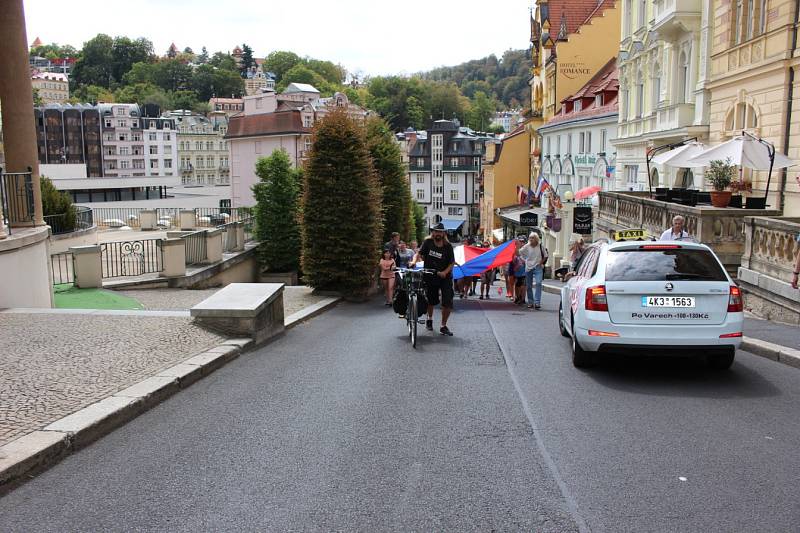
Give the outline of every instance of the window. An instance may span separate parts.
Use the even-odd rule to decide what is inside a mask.
[[[567,144],[565,150],[565,154],[571,154],[573,145],[572,144],[572,134],[570,133],[568,134],[567,135]]]
[[[156,128],[156,121],[149,121],[149,128],[154,129],[152,128]]]
[[[304,150],[307,154],[312,148],[312,141],[310,137],[306,137],[304,141]]]
[[[682,52],[679,57],[678,74],[678,82],[677,93],[678,103],[687,103],[689,90],[688,83],[689,85],[689,70],[688,57],[686,52]]]
[[[117,107],[115,110],[116,114],[122,116],[126,115],[125,114],[125,109],[121,107]]]
[[[417,174],[416,177],[416,183],[421,184],[422,184],[425,182],[424,175],[422,174]]]
[[[585,147],[585,135],[583,132],[579,133],[579,152],[577,152],[582,154],[586,152]]]
[[[633,17],[633,0],[626,0],[625,7],[623,13],[627,15],[624,28],[624,37],[628,37],[632,33]]]
[[[422,189],[417,189],[416,192],[416,199],[419,200],[423,200],[424,198],[424,190]]]
[[[686,282],[719,281],[727,281],[727,276],[713,254],[708,250],[684,249],[666,250],[621,250],[608,252],[606,256],[606,281],[662,281],[679,279]]]
[[[433,209],[437,210],[441,210],[443,207],[443,201],[442,197],[434,197],[433,200]]]
[[[172,159],[165,159],[164,162],[164,168],[172,168]]]
[[[651,107],[654,112],[658,107],[658,105],[661,99],[661,75],[660,68],[657,64],[653,69],[652,86],[652,96],[651,94],[652,105]]]
[[[303,118],[303,127],[308,128],[312,127],[312,119],[311,115],[304,115]]]
[[[196,158],[196,167],[199,168],[204,168],[204,158],[201,156]]]
[[[627,185],[631,189],[635,188],[635,186],[638,180],[638,165],[626,165],[625,170]]]
[[[424,166],[424,158],[417,158],[417,166],[421,166],[420,167]]]
[[[158,146],[150,146],[149,149],[149,154],[152,155],[157,155],[158,153]]]
[[[639,28],[643,28],[645,26],[646,16],[646,10],[647,0],[639,0],[639,7],[638,12],[639,17],[638,26]]]
[[[137,120],[133,120],[131,126],[134,128],[138,128],[138,122]]]
[[[213,145],[214,145],[213,141],[207,141],[206,144],[206,150],[208,151],[212,151],[213,149]]]
[[[597,107],[601,107],[603,104],[603,95],[602,93],[595,95],[595,106]]]
[[[643,113],[644,95],[644,87],[643,78],[640,70],[637,77],[636,91],[635,112],[635,118],[641,118]]]
[[[156,141],[157,139],[157,133],[153,132],[152,132],[148,134],[148,137],[149,141]]]
[[[165,132],[163,135],[164,140],[166,141],[170,141],[171,139],[171,135],[169,132]]]
[[[157,169],[159,165],[158,164],[158,160],[156,159],[150,159],[150,168],[153,169]]]
[[[459,181],[458,175],[452,174],[454,175],[450,175],[450,184],[452,185],[456,185],[460,182]]]
[[[600,152],[606,153],[607,134],[607,130],[603,129],[602,131],[601,129],[601,139]]]
[[[122,169],[128,169],[129,167],[129,161],[125,160],[121,160],[119,163],[119,168]]]
[[[119,141],[127,141],[127,135],[125,134],[119,134],[118,137]]]
[[[547,155],[550,155],[552,152],[552,146],[551,140],[552,142],[552,137],[548,137],[547,140]]]
[[[134,160],[133,163],[133,168],[136,169],[143,169],[144,167],[144,160],[138,159],[140,160]]]
[[[587,131],[586,135],[585,146],[585,153],[592,153],[592,133]]]
[[[142,138],[141,134],[139,133],[133,133],[132,136],[132,140],[134,141],[141,142]]]
[[[582,100],[580,99],[578,99],[573,102],[573,111],[580,111],[582,108]]]
[[[130,148],[128,147],[124,147],[124,146],[119,148],[119,155],[129,155],[130,152]]]
[[[118,120],[117,123],[117,127],[127,127],[127,121],[123,120]]]
[[[213,168],[214,166],[214,157],[212,156],[207,156],[206,159],[206,166],[209,168]]]
[[[459,194],[458,190],[450,190],[450,200],[453,201],[458,201],[459,199]]]
[[[455,167],[459,166],[459,162],[458,158],[454,157],[455,158],[451,158],[451,166]]]
[[[107,128],[111,128],[112,126],[112,121],[110,119],[106,119],[105,122],[105,127]]]
[[[195,142],[195,150],[199,151],[202,150],[202,142],[196,141]]]
[[[559,155],[560,155],[561,149],[561,137],[559,134],[556,138],[556,154]]]
[[[221,157],[221,161],[220,164],[222,168],[227,168],[229,164],[228,161],[228,157]]]

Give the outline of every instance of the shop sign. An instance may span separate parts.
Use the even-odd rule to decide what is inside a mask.
[[[573,214],[573,232],[582,235],[589,235],[593,233],[593,215],[591,206],[575,206]]]

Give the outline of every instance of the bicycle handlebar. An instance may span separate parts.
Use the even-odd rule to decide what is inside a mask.
[[[413,269],[409,268],[394,268],[393,270],[398,272],[405,273],[419,273],[436,274],[439,272],[433,269],[417,268]]]

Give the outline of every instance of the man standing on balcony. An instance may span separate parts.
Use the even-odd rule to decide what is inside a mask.
[[[679,241],[682,240],[691,240],[689,234],[683,229],[684,225],[684,218],[680,215],[676,215],[672,221],[672,227],[663,232],[659,240]]]

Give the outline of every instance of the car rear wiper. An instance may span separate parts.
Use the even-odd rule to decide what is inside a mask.
[[[680,273],[678,274],[666,274],[665,279],[668,280],[718,280],[715,276],[687,273]]]

